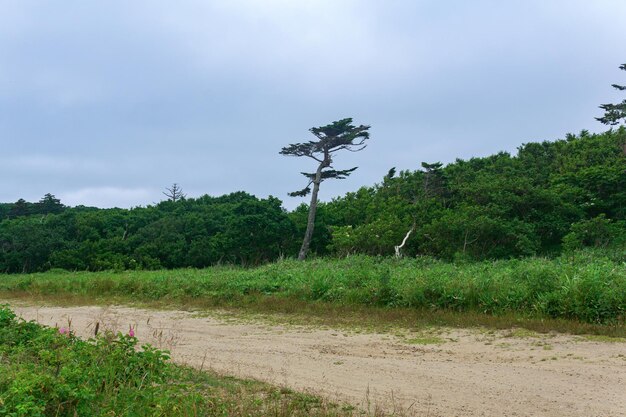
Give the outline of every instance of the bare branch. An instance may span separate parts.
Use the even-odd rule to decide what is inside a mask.
[[[353,152],[358,152],[366,148],[367,146],[368,145],[363,145],[363,146],[357,149],[347,149],[348,151]]]

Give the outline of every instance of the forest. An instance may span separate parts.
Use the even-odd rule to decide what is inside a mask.
[[[311,250],[314,256],[343,257],[354,254],[392,255],[397,252],[406,257],[427,256],[445,260],[494,260],[532,256],[553,257],[588,247],[595,248],[618,261],[626,260],[626,130],[623,126],[597,135],[584,131],[561,140],[522,144],[514,155],[505,152],[450,163],[424,162],[414,170],[396,172],[393,167],[379,183],[318,204]],[[297,255],[307,223],[308,205],[303,204],[292,211],[285,210],[277,197],[259,198],[241,191],[217,197],[206,195],[196,198],[169,198],[154,205],[129,209],[104,209],[83,206],[67,207],[51,193],[36,202],[19,201],[0,205],[0,272],[12,273],[40,272],[55,269],[86,271],[204,267],[221,264],[254,266]]]

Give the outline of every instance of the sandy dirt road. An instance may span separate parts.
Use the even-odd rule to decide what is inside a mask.
[[[626,416],[626,343],[590,341],[578,336],[531,334],[525,331],[493,331],[453,329],[431,329],[424,333],[393,332],[389,334],[360,333],[301,326],[283,326],[228,319],[218,314],[201,317],[191,312],[148,310],[117,306],[105,307],[78,307],[30,306],[8,302],[26,320],[36,320],[47,325],[67,326],[69,321],[75,333],[86,338],[92,334],[96,321],[101,328],[127,332],[130,324],[135,327],[136,334],[142,341],[170,350],[175,361],[197,367],[211,368],[225,374],[252,378],[311,392],[366,408],[377,404],[391,411],[395,407],[402,408],[417,416]]]

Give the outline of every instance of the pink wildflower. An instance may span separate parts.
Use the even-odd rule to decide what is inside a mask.
[[[59,329],[59,333],[61,334],[65,334],[69,335],[70,333],[69,329],[65,328],[66,327],[62,327]]]
[[[134,330],[132,326],[129,326],[129,331],[128,335],[131,337],[134,337],[135,335],[135,334]]]

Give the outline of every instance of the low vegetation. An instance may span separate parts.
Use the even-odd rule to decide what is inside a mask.
[[[552,318],[584,323],[611,325],[623,325],[626,309],[626,265],[598,253],[581,251],[569,256],[555,259],[533,258],[465,263],[461,262],[451,263],[429,258],[400,259],[360,256],[334,260],[322,259],[305,262],[286,260],[252,269],[229,266],[215,267],[201,270],[191,269],[150,271],[100,272],[95,273],[56,271],[34,274],[5,275],[0,282],[0,294],[11,296],[18,294],[47,297],[77,295],[92,299],[142,302],[159,301],[179,305],[242,307],[286,303],[295,311],[306,310],[311,304],[325,310],[332,308],[363,308],[371,312],[375,310],[447,311],[496,316],[510,315],[541,320]]]
[[[18,319],[10,309],[0,306],[0,416],[22,417],[125,416],[248,416],[256,415],[287,416],[340,416],[365,415],[350,407],[329,403],[315,396],[303,394],[257,382],[219,376],[211,372],[202,372],[170,363],[167,352],[158,350],[148,345],[137,347],[137,339],[129,335],[105,333],[85,341],[74,336],[69,329],[48,328]]]

